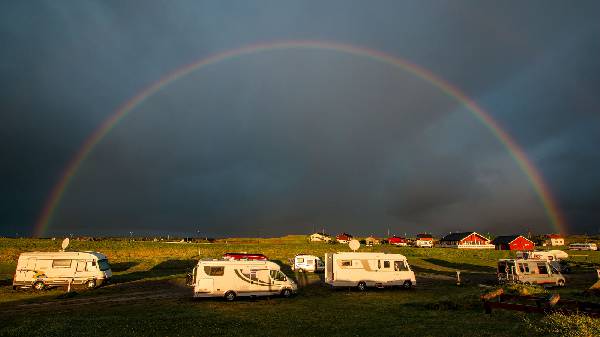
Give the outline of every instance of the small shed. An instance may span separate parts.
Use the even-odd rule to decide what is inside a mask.
[[[534,242],[520,235],[509,235],[505,236],[499,236],[495,238],[491,243],[495,246],[497,250],[512,250],[527,251],[534,250],[535,246]]]

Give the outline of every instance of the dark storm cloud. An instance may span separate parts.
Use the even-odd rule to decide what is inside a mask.
[[[359,58],[319,51],[293,51],[265,54],[226,62],[183,79],[143,103],[96,148],[70,187],[53,220],[53,230],[98,233],[124,230],[194,232],[200,228],[211,235],[305,232],[316,222],[336,231],[382,232],[390,226],[399,231],[419,231],[424,223],[433,231],[503,228],[518,231],[530,226],[541,231],[552,230],[529,182],[497,140],[461,106],[430,85],[406,73]],[[430,69],[466,92],[493,115],[522,146],[547,179],[574,231],[597,231],[598,153],[598,131],[600,32],[595,1],[581,1],[575,6],[543,1],[474,4],[470,2],[300,2],[294,3],[184,2],[45,2],[2,4],[0,27],[1,143],[3,192],[0,197],[0,222],[5,233],[30,229],[65,166],[86,138],[123,102],[168,72],[205,56],[243,45],[272,40],[316,39],[346,42],[386,51]]]

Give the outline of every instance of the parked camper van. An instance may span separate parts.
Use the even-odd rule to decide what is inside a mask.
[[[594,243],[573,243],[569,245],[569,250],[590,250],[597,251],[598,249],[596,244]]]
[[[13,288],[27,288],[31,287],[36,290],[42,290],[48,287],[75,285],[84,285],[90,289],[94,288],[108,281],[112,276],[111,267],[105,255],[97,252],[34,252],[22,253],[19,257],[15,275],[13,281]]]
[[[325,270],[325,265],[323,261],[318,257],[313,255],[300,254],[295,256],[293,265],[292,269],[301,273],[304,272],[319,272]]]
[[[325,253],[325,282],[334,287],[338,286],[355,287],[362,291],[369,287],[378,287],[401,286],[408,288],[416,285],[415,275],[408,263],[405,256],[398,254],[394,254],[363,252],[343,252],[339,253]]]
[[[547,259],[500,259],[498,262],[497,276],[500,283],[513,282],[517,283],[530,284],[552,285],[565,286],[565,279],[563,275],[552,267]]]
[[[516,259],[536,259],[547,260],[552,267],[558,272],[563,273],[571,273],[571,268],[567,262],[562,259],[568,258],[568,254],[561,250],[551,250],[549,251],[516,251]]]
[[[194,288],[194,297],[224,297],[227,301],[232,301],[239,296],[262,296],[275,295],[279,294],[285,297],[289,297],[293,293],[297,292],[297,284],[280,271],[280,267],[275,262],[254,260],[199,260],[192,273],[191,284]]]

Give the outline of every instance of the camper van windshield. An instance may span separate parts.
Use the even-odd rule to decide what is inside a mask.
[[[102,271],[105,271],[111,269],[111,268],[110,264],[109,264],[107,259],[100,259],[102,260],[98,260],[99,269]]]
[[[270,273],[271,278],[276,281],[286,281],[286,277],[281,271],[275,270],[271,270]]]

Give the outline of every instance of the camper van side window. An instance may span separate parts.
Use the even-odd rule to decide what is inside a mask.
[[[297,263],[303,263],[304,261],[304,259],[302,258],[297,258]]]
[[[52,267],[55,268],[70,268],[72,260],[62,259],[58,260],[53,260]]]
[[[390,268],[390,261],[384,261],[384,268]]]
[[[538,266],[539,274],[548,274],[548,271],[545,263],[538,263]]]
[[[204,266],[204,271],[207,275],[212,276],[223,276],[224,274],[224,266]]]

